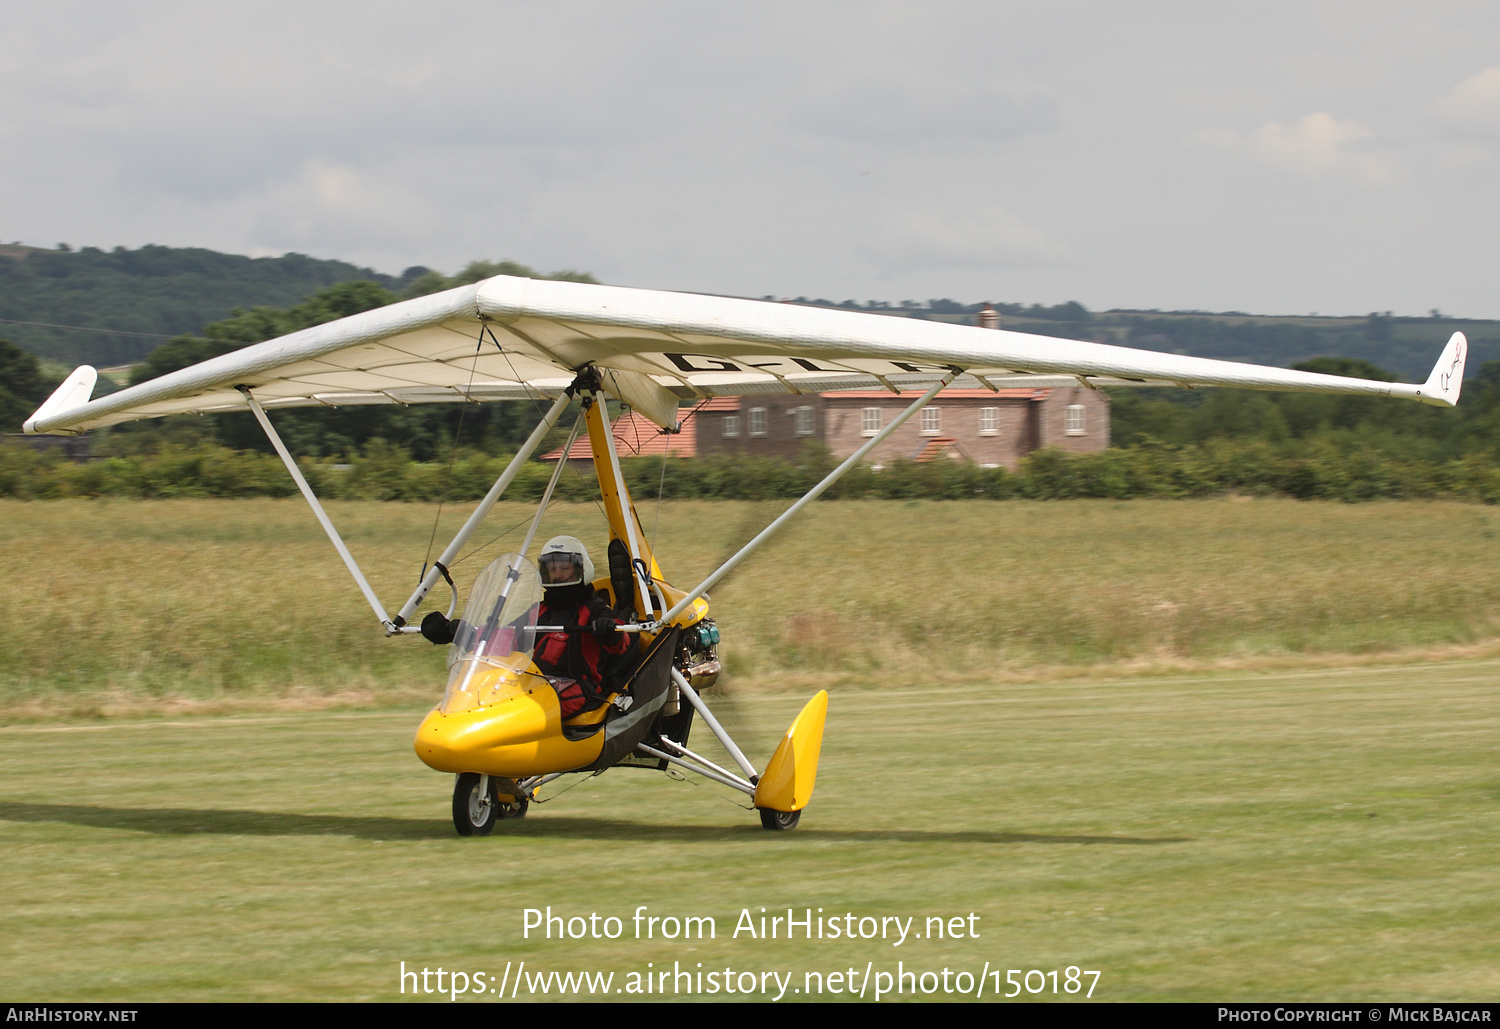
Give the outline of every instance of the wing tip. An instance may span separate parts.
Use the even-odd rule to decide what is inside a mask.
[[[23,433],[29,435],[39,434],[38,423],[55,415],[89,403],[99,375],[93,366],[83,365],[75,369],[23,424]]]
[[[1468,351],[1466,336],[1461,332],[1454,332],[1445,346],[1427,380],[1416,392],[1416,399],[1425,404],[1448,407],[1456,406],[1460,396]]]

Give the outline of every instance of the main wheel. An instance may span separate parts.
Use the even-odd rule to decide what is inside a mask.
[[[481,836],[488,835],[501,815],[501,806],[498,800],[495,777],[489,777],[487,790],[481,791],[482,777],[476,773],[462,773],[457,776],[452,803],[453,822],[460,836]]]
[[[521,818],[525,816],[529,807],[529,799],[525,797],[514,797],[508,802],[498,800],[499,795],[497,790],[497,801],[496,805],[500,818]]]
[[[795,829],[800,820],[801,811],[783,812],[766,809],[759,809],[761,824],[765,829],[773,831],[789,831]]]

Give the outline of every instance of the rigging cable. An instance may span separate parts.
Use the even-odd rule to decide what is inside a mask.
[[[485,325],[481,321],[481,331],[477,340],[468,383],[465,389],[464,398],[450,451],[450,457],[441,486],[439,502],[419,582],[425,579],[427,568],[430,561],[451,475],[468,406],[472,401],[472,389],[477,369],[477,362],[482,348]]]
[[[486,324],[485,331],[489,332],[491,340],[505,359],[512,373],[513,380],[519,383],[527,392],[529,400],[533,403],[534,411],[541,415],[541,409],[538,397],[533,395],[530,385],[518,375],[507,351],[503,348]],[[596,479],[593,490],[588,491],[602,518],[608,523],[608,517],[602,504],[602,495]],[[571,445],[568,451],[564,451],[558,459],[567,462],[583,483],[587,486],[587,480],[579,469],[573,465],[570,456]],[[593,496],[597,492],[600,496]]]
[[[649,541],[654,552],[656,546],[659,526],[659,520],[670,441],[664,445],[660,478],[652,531]],[[679,423],[679,433],[683,430],[691,419],[713,398],[705,396]],[[662,429],[660,435],[670,435],[667,430]]]
[[[543,804],[554,800],[590,779],[603,774],[608,769],[598,769],[588,775],[582,776],[569,785],[562,788],[551,795],[544,798],[534,794],[531,798],[531,803]]]
[[[482,551],[486,547],[502,538],[516,528],[533,520],[537,516],[529,516],[486,542],[475,547],[454,562],[455,564]],[[576,419],[565,445],[565,450],[570,448],[577,435],[580,428],[583,424],[583,417],[581,412]],[[552,499],[555,481],[549,481],[549,485],[541,500],[544,514]],[[555,477],[560,471],[560,467],[553,472]],[[541,524],[539,518],[536,523]]]
[[[728,795],[720,793],[710,788],[695,777],[690,778],[669,764],[667,769],[662,770],[667,777],[706,790],[710,795],[722,800],[739,809],[749,811],[757,810],[753,804],[747,805],[741,804]]]

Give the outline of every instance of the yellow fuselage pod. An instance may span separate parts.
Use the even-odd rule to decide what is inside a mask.
[[[557,694],[544,678],[534,672],[521,672],[505,667],[484,666],[475,672],[468,695],[478,704],[446,703],[428,714],[416,733],[415,750],[420,759],[435,770],[458,773],[471,772],[518,778],[584,768],[597,759],[603,747],[603,732],[575,741],[564,737]]]
[[[460,672],[459,689],[450,688],[442,703],[425,717],[417,732],[413,747],[421,760],[436,770],[455,773],[472,772],[517,778],[583,769],[597,760],[603,748],[603,730],[577,741],[565,738],[557,695],[525,654],[516,653],[504,659],[506,666],[483,662],[471,677]],[[633,539],[654,583],[668,604],[674,604],[685,595],[661,580],[661,573],[623,482],[616,484],[602,410],[603,394],[595,394],[595,402],[585,416],[611,538]],[[709,616],[707,599],[701,597],[674,619],[673,624],[686,628]],[[656,598],[641,597],[636,589],[635,606],[638,618],[651,618]],[[655,634],[641,633],[641,649],[649,649]],[[595,584],[601,589],[609,585],[607,577]],[[580,715],[569,723],[575,725],[587,716]]]

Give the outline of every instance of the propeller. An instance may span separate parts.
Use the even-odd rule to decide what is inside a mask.
[[[761,754],[768,741],[761,740],[753,719],[746,715],[747,704],[744,695],[736,686],[734,677],[722,673],[715,685],[703,691],[703,698],[725,729],[746,751],[752,761],[765,761],[769,756],[769,750]],[[724,545],[707,571],[717,569],[748,543],[780,513],[782,506],[773,500],[752,503],[725,537]],[[715,583],[711,593],[720,599],[730,590],[739,570],[738,566]]]

